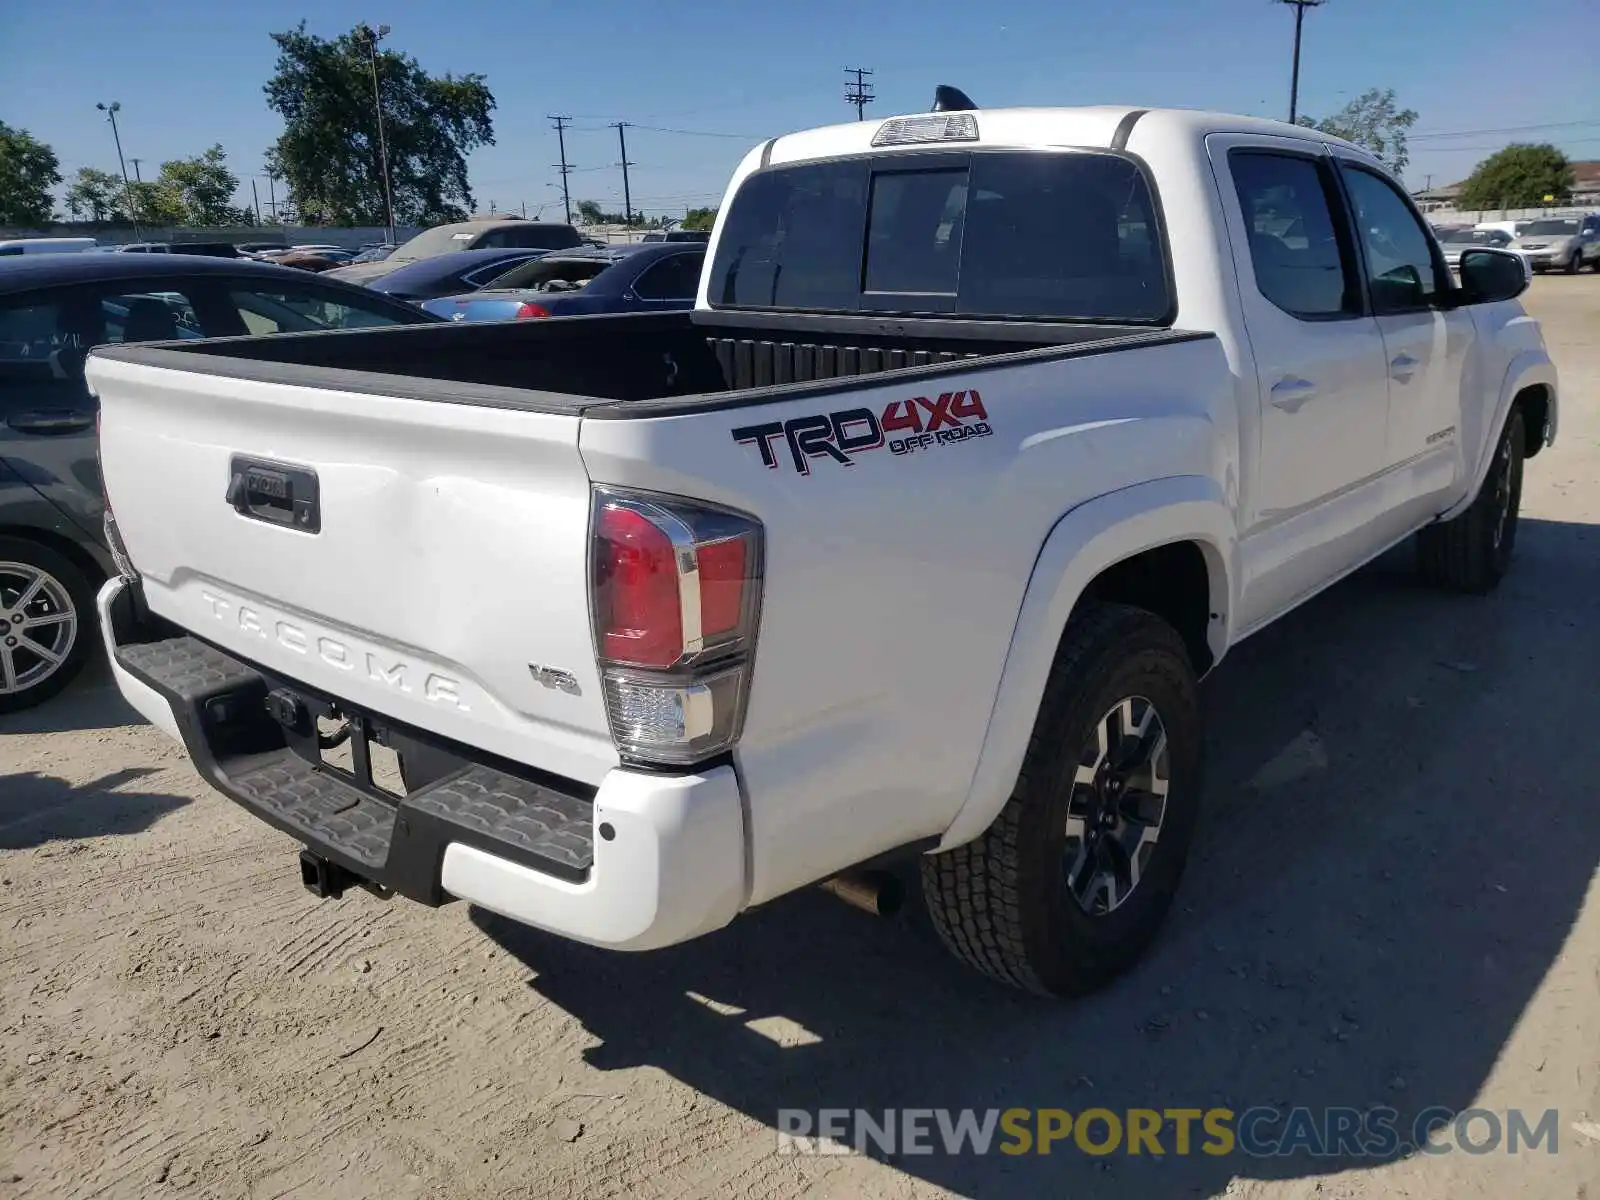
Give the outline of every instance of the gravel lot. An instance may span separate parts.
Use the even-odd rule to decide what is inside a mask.
[[[1049,1005],[994,988],[945,957],[919,913],[880,923],[815,893],[785,899],[698,943],[642,957],[604,956],[457,906],[435,911],[361,894],[321,905],[300,888],[291,842],[207,791],[176,747],[134,719],[99,672],[47,707],[0,724],[0,1196],[679,1197],[917,1196],[1600,1197],[1600,740],[1585,731],[1600,685],[1600,276],[1540,278],[1530,296],[1562,372],[1565,396],[1560,445],[1529,464],[1516,570],[1487,601],[1425,592],[1398,551],[1242,646],[1208,683],[1212,741],[1206,817],[1179,908],[1151,958],[1112,990],[1077,1004]],[[1087,1157],[1065,1146],[1049,1157],[780,1157],[773,1132],[778,1108],[1364,1106],[1376,1101],[1410,1113],[1429,1105],[1560,1110],[1559,1153],[1417,1156],[1401,1160]]]

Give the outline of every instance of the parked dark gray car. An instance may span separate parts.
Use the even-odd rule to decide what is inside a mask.
[[[95,642],[92,594],[114,568],[105,546],[95,432],[97,409],[84,383],[83,368],[89,349],[103,343],[194,339],[216,336],[297,332],[431,321],[422,311],[373,291],[258,262],[184,255],[60,254],[0,259],[0,714],[28,707],[56,694],[78,672]]]

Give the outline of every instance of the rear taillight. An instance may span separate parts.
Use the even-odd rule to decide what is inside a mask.
[[[673,497],[596,488],[591,534],[591,603],[595,641],[613,739],[626,759],[684,766],[729,749],[736,742],[742,725],[759,616],[762,578],[762,529],[754,519],[734,512]]]
[[[551,314],[549,310],[539,304],[523,302],[518,305],[514,315],[514,319],[549,318]]]

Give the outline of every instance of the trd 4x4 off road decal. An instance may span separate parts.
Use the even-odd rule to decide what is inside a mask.
[[[853,466],[855,456],[887,446],[892,454],[902,455],[992,435],[985,408],[977,389],[941,393],[935,401],[925,397],[890,402],[880,415],[864,407],[732,429],[732,437],[739,444],[755,444],[765,467],[778,470],[779,460],[773,443],[780,438],[785,442],[797,472],[809,476],[811,458],[829,458],[846,467]]]

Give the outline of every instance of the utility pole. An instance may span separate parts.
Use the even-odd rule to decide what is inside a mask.
[[[1295,9],[1295,27],[1289,115],[1288,119],[1291,124],[1296,123],[1298,112],[1298,95],[1303,21],[1306,8],[1321,6],[1326,0],[1276,0],[1280,3],[1292,5]]]
[[[378,42],[392,31],[388,24],[380,24],[376,30],[364,24],[360,28],[364,34],[368,51],[372,79],[375,111],[385,203],[387,240],[391,245],[396,242],[395,225],[389,167],[387,153],[376,52]]]
[[[631,195],[628,168],[632,165],[627,157],[625,137],[627,122],[620,121],[613,123],[618,132],[621,157],[620,165],[622,169],[624,190],[625,210],[625,221],[630,230],[633,224],[633,216],[631,206]]]
[[[252,176],[251,181],[253,205],[256,216],[256,223],[258,227],[262,224],[260,202],[255,178]]]
[[[116,118],[116,114],[120,109],[120,103],[115,101],[108,105],[104,103],[97,103],[96,108],[106,113],[112,129],[120,167],[125,187],[125,195],[136,238],[142,240],[136,207],[128,176],[126,162],[123,155]]]
[[[269,183],[269,209],[276,223],[278,217],[278,210],[275,198],[275,172],[269,172],[267,176]]]
[[[571,224],[572,216],[568,183],[568,177],[572,169],[565,156],[564,141],[564,131],[572,118],[563,116],[548,116],[557,132],[560,155],[559,171],[561,176],[562,196],[567,223]]]
[[[875,100],[872,84],[866,81],[866,77],[873,75],[873,70],[860,68],[844,68],[845,74],[855,78],[846,80],[845,91],[846,102],[855,106],[858,114],[858,121],[864,120],[864,106]]]
[[[140,172],[140,168],[142,160],[139,157],[130,157],[128,161],[132,163],[134,170],[134,178],[136,182],[142,182],[142,176]]]

